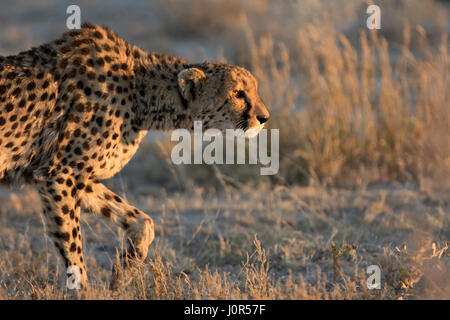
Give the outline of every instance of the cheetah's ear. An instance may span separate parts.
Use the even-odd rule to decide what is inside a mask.
[[[184,98],[188,101],[192,101],[196,99],[196,92],[201,88],[202,82],[206,77],[205,73],[201,70],[197,68],[189,68],[181,71],[178,75],[178,84],[181,93]]]

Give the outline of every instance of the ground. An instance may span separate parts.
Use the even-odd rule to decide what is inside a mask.
[[[147,298],[156,299],[179,298],[366,298],[450,298],[450,284],[447,275],[450,265],[448,246],[450,220],[449,216],[450,202],[449,193],[431,192],[403,186],[381,186],[357,189],[338,189],[318,187],[262,188],[257,192],[244,188],[241,193],[231,190],[220,195],[208,194],[198,187],[189,194],[168,194],[162,190],[142,190],[134,196],[126,192],[122,194],[152,216],[155,222],[156,236],[145,265],[136,267],[137,273],[131,283],[112,296],[108,288],[111,267],[115,260],[115,247],[121,247],[123,234],[118,235],[115,227],[87,214],[83,218],[86,259],[92,288],[89,292],[90,298]],[[0,214],[0,250],[3,258],[0,264],[0,298],[63,298],[65,291],[58,288],[55,276],[58,272],[50,241],[44,235],[37,194],[30,189],[10,194],[2,191]],[[381,268],[382,289],[369,291],[365,288],[366,268],[374,263]],[[110,186],[120,194],[120,182],[117,178]],[[355,244],[356,250],[345,250]],[[336,255],[340,274],[334,261]],[[333,254],[333,242],[336,246]]]

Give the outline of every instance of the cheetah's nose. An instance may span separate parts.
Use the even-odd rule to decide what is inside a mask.
[[[263,124],[268,121],[270,116],[258,116],[256,117],[258,121],[262,124]]]

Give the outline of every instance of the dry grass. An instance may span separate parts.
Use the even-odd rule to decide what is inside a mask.
[[[450,128],[450,110],[448,106],[449,61],[447,36],[443,38],[435,53],[424,43],[423,54],[413,54],[409,49],[408,45],[411,34],[409,27],[405,27],[405,41],[395,62],[391,61],[387,41],[374,32],[369,35],[362,30],[360,36],[360,47],[354,48],[345,36],[323,27],[310,26],[298,33],[298,49],[297,64],[291,67],[298,71],[303,90],[301,96],[305,109],[299,112],[297,119],[292,120],[292,113],[297,113],[292,104],[288,111],[285,107],[292,98],[286,92],[285,101],[274,103],[280,106],[278,122],[271,126],[284,128],[282,138],[288,146],[280,157],[284,160],[285,176],[291,176],[291,170],[306,171],[309,177],[315,177],[326,183],[354,185],[384,181],[419,181],[424,177],[450,173],[450,146],[448,133]],[[300,137],[292,142],[292,136]],[[414,33],[419,36],[420,29]]]
[[[405,182],[422,184],[431,179],[437,187],[449,188],[450,164],[450,114],[448,89],[450,65],[447,36],[443,34],[436,49],[428,43],[424,29],[417,26],[413,31],[407,24],[403,30],[403,44],[391,51],[387,40],[375,32],[361,30],[359,39],[355,45],[344,35],[325,25],[310,25],[297,31],[296,49],[292,50],[271,36],[262,37],[257,41],[246,18],[242,15],[242,33],[246,35],[248,55],[240,59],[255,75],[259,82],[261,95],[272,114],[269,128],[280,128],[280,173],[271,180],[284,185],[316,183],[339,186],[358,186],[383,182]],[[167,138],[164,142],[146,146],[151,152],[152,164],[163,168],[165,180],[180,185],[179,179],[200,184],[206,181],[215,181],[216,173],[210,166],[181,166],[173,169],[166,163],[173,145]],[[264,178],[252,167],[221,166],[220,170],[225,176],[240,182],[265,182]],[[421,47],[412,51],[409,45],[412,38],[421,43]]]
[[[279,187],[274,189],[260,189],[257,193],[251,188],[244,188],[227,199],[219,196],[204,196],[198,188],[193,195],[173,194],[144,195],[131,201],[151,214],[155,222],[157,236],[148,259],[145,263],[133,266],[122,286],[115,293],[109,290],[111,270],[116,254],[115,247],[122,248],[123,234],[107,223],[89,215],[84,216],[83,222],[86,259],[92,288],[86,292],[84,297],[90,299],[383,299],[450,298],[448,275],[450,265],[449,242],[449,194],[436,195],[409,189],[378,188],[355,190],[330,190],[320,187]],[[4,299],[60,299],[68,297],[58,279],[62,272],[57,266],[50,241],[43,235],[37,195],[33,190],[3,197],[0,212],[1,226],[0,297]],[[367,267],[373,264],[379,265],[382,272],[382,290],[368,290],[365,284]],[[352,250],[344,250],[351,245]]]

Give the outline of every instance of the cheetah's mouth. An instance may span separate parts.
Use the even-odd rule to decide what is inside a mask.
[[[244,136],[248,138],[253,138],[258,135],[261,130],[263,129],[264,125],[265,124],[260,124],[260,125],[249,128],[244,129],[240,128],[235,129],[233,132],[234,135],[238,137],[240,137]]]
[[[210,129],[216,129],[214,130],[206,130],[204,134],[207,136],[214,137],[224,133],[227,133],[229,129],[230,131],[234,136],[239,137],[246,136],[244,137],[251,138],[257,136],[264,127],[264,124],[260,124],[256,126],[250,127],[247,126],[247,124],[242,126],[239,125],[233,128],[233,127],[230,122],[229,124],[231,125],[220,128],[207,128]]]
[[[261,130],[263,129],[264,125],[265,124],[261,124],[255,127],[252,127],[246,130],[245,131],[245,136],[249,138],[252,138],[258,135]]]

